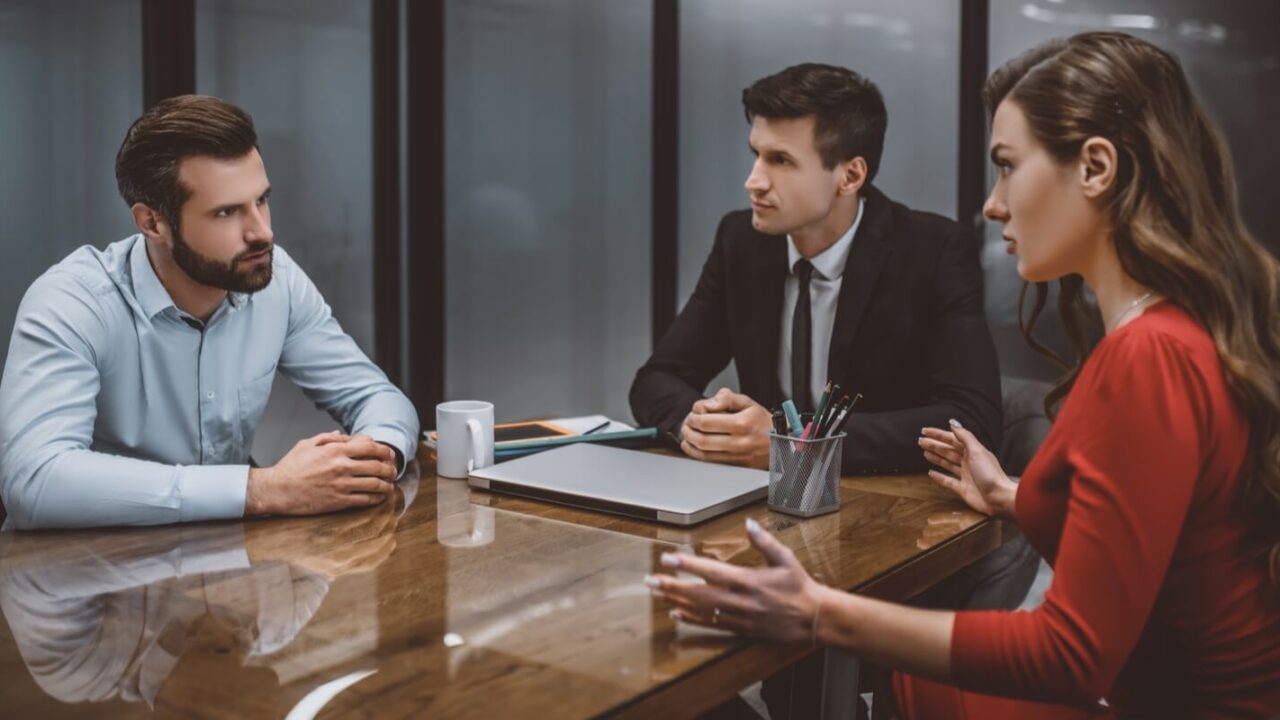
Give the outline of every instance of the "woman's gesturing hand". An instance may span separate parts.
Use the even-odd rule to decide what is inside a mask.
[[[748,568],[690,555],[664,554],[661,560],[664,566],[698,576],[706,582],[680,579],[669,575],[648,576],[645,580],[655,596],[669,601],[674,607],[670,614],[677,620],[736,632],[750,636],[784,642],[816,642],[816,627],[823,595],[833,591],[812,579],[789,549],[752,519],[746,521],[749,541],[768,560],[767,568]]]
[[[919,444],[927,461],[945,471],[930,470],[929,475],[937,484],[954,492],[977,512],[1012,519],[1017,486],[1007,477],[996,458],[978,439],[955,420],[951,420],[951,432],[932,428],[923,428]]]

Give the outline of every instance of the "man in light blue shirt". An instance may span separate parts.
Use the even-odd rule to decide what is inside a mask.
[[[35,281],[19,306],[0,390],[0,478],[10,524],[22,528],[165,523],[270,514],[310,514],[379,503],[393,496],[394,482],[415,450],[419,424],[412,404],[343,332],[311,280],[273,240],[268,201],[270,189],[251,119],[241,109],[213,97],[184,96],[159,102],[131,126],[115,162],[118,185],[141,233],[101,249],[82,246]],[[250,468],[249,448],[278,369],[345,429],[302,440],[272,468]]]

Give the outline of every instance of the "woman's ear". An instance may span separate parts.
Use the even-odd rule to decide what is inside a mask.
[[[1091,137],[1083,143],[1080,153],[1080,169],[1081,185],[1086,197],[1099,198],[1109,191],[1115,180],[1118,161],[1117,150],[1111,141],[1101,137]]]

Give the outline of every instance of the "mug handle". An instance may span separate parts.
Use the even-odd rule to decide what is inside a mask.
[[[483,461],[484,457],[482,442],[483,427],[479,421],[473,418],[467,420],[466,424],[470,441],[470,451],[467,463],[467,469],[469,473],[476,469],[478,464]]]

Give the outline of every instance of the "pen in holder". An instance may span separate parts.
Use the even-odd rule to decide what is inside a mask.
[[[843,441],[846,435],[842,433],[831,437],[809,440],[770,433],[770,463],[767,505],[770,509],[801,517],[810,517],[836,511],[840,505],[840,475]]]

